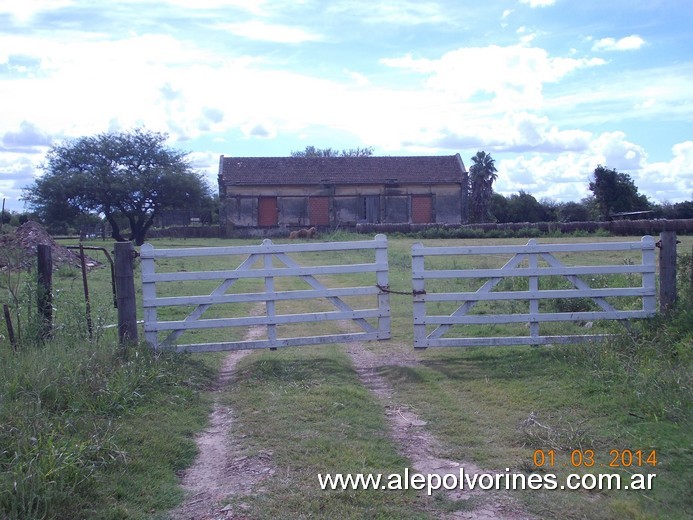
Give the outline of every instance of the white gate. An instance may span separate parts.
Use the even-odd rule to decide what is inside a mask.
[[[587,326],[596,320],[626,320],[631,318],[652,317],[655,313],[655,241],[650,235],[637,242],[617,242],[582,244],[539,244],[533,239],[523,246],[428,247],[415,243],[412,248],[412,275],[414,295],[414,348],[453,346],[475,346],[564,343],[601,338],[598,334],[540,335],[540,324],[561,321],[585,321]],[[575,253],[640,250],[640,264],[629,260],[620,265],[591,265],[585,266],[565,265],[553,255],[560,253]],[[518,336],[470,337],[459,336],[461,325],[489,325],[526,323],[530,334]],[[450,269],[439,260],[437,267],[435,258],[452,257],[447,263],[459,261],[467,255],[512,255],[501,268],[471,269]],[[548,303],[564,302],[566,298],[593,301],[592,309],[557,312]],[[590,282],[604,275],[622,275],[623,287],[594,287]],[[452,304],[454,311],[436,315],[427,311]],[[553,277],[549,287],[540,287],[540,277]],[[619,299],[631,302],[626,309],[616,308]],[[467,290],[456,292],[450,289],[465,284]],[[498,312],[502,302],[511,312]],[[640,308],[633,308],[633,299],[641,302]],[[488,307],[471,312],[481,303]],[[479,288],[471,289],[475,279]],[[459,334],[454,337],[442,337],[446,334]],[[493,308],[484,302],[493,302]]]
[[[331,243],[274,244],[269,239],[257,246],[156,249],[148,243],[141,247],[145,338],[154,347],[197,352],[265,348],[345,342],[359,340],[390,339],[390,314],[389,295],[378,287],[388,287],[387,238],[378,234],[373,240]],[[186,258],[226,257],[244,258],[235,269],[208,271],[182,271],[157,272],[157,261],[165,264],[169,259]],[[350,320],[359,327],[359,332],[307,336],[283,337],[283,328],[291,329],[292,324],[324,322],[330,320]],[[240,339],[177,345],[178,338],[185,332],[204,329],[208,330],[230,327],[253,327],[257,333]],[[350,252],[339,258],[374,257],[370,262],[315,265],[322,252]],[[325,287],[325,277],[335,279],[348,274],[358,274],[361,284],[372,277],[372,284],[355,287]],[[237,304],[261,306],[262,314],[238,317]],[[164,320],[158,311],[165,307],[168,315],[180,314],[180,309],[193,307],[186,317]],[[314,312],[290,313],[301,300],[309,300]],[[178,295],[184,283],[193,285],[194,294],[183,296]],[[353,308],[365,298],[369,301],[376,300],[375,308]],[[162,295],[162,285],[177,284],[172,296]],[[302,280],[300,289],[288,287],[287,278]],[[203,314],[216,307],[228,310],[217,311],[216,316],[203,318]],[[210,293],[198,295],[206,284]],[[307,261],[301,266],[295,255]],[[287,285],[287,290],[282,290],[281,285]],[[159,334],[167,334],[162,340]]]

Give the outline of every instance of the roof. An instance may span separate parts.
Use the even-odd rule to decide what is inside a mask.
[[[452,156],[328,157],[311,158],[289,157],[229,157],[221,156],[219,177],[225,185],[290,185],[323,184],[381,184],[385,182],[397,183],[438,184],[461,183],[466,172],[461,157],[457,154]]]

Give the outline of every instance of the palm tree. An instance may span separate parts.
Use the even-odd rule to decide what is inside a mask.
[[[470,205],[472,222],[482,222],[486,220],[488,215],[488,209],[493,191],[492,185],[497,178],[496,174],[497,170],[494,163],[494,159],[483,151],[479,151],[476,155],[471,158],[473,164],[469,167],[470,179]]]

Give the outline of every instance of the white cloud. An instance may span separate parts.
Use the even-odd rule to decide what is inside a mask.
[[[640,48],[645,44],[645,40],[637,35],[631,35],[617,40],[611,37],[598,40],[593,44],[593,50],[598,51],[621,51],[636,50]]]
[[[593,155],[599,164],[619,170],[638,170],[644,167],[647,161],[647,155],[644,149],[640,146],[630,142],[625,139],[625,134],[619,130],[614,132],[606,132],[598,136],[591,144],[590,148]]]
[[[370,81],[367,76],[355,71],[351,71],[347,69],[342,70],[356,85],[364,87],[370,85]]]
[[[693,141],[686,141],[672,146],[672,159],[667,162],[658,162],[647,165],[640,174],[640,180],[646,188],[646,192],[660,201],[676,202],[693,199]]]
[[[451,12],[443,12],[441,4],[437,2],[427,2],[407,0],[383,0],[376,2],[369,0],[351,0],[353,1],[331,3],[328,9],[329,14],[340,15],[352,14],[359,17],[362,22],[373,24],[382,24],[408,26],[416,26],[426,24],[450,23]]]
[[[448,52],[439,59],[413,58],[410,54],[400,58],[382,59],[381,62],[387,66],[407,69],[420,74],[429,75],[426,85],[430,88],[448,93],[459,98],[469,100],[477,94],[492,94],[497,110],[509,111],[519,106],[529,109],[539,108],[543,102],[542,89],[543,84],[557,82],[566,75],[578,69],[597,66],[604,64],[604,60],[599,59],[551,57],[545,49],[521,45],[505,46],[492,45],[484,48],[463,48]]]
[[[227,31],[238,36],[254,40],[283,43],[295,44],[314,41],[319,41],[323,39],[321,35],[307,31],[301,28],[284,25],[275,24],[271,24],[255,20],[236,24],[221,24],[216,27]]]
[[[576,201],[591,194],[588,189],[589,178],[599,164],[630,175],[640,192],[656,202],[679,202],[693,197],[693,141],[681,142],[672,148],[672,159],[665,162],[648,163],[647,155],[642,147],[626,140],[623,132],[606,132],[594,137],[584,151],[569,151],[553,156],[543,154],[523,155],[498,161],[498,180],[494,188],[500,193],[507,195],[523,190],[559,201]]]
[[[556,0],[520,0],[522,4],[524,4],[528,5],[532,8],[541,7],[553,6],[555,4]]]
[[[498,179],[494,189],[500,193],[507,195],[523,190],[533,194],[538,198],[547,198],[558,201],[577,201],[589,195],[588,187],[589,177],[598,163],[590,155],[571,152],[566,152],[552,158],[537,154],[527,157],[523,155],[510,159],[504,159],[498,162]]]
[[[4,13],[9,15],[14,18],[16,22],[23,24],[27,23],[38,13],[60,9],[69,6],[74,5],[74,0],[4,0],[0,5],[0,14]]]

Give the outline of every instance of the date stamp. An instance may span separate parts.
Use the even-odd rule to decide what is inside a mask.
[[[536,449],[533,454],[532,463],[537,468],[553,468],[558,467],[581,468],[601,467],[618,468],[632,468],[657,467],[657,453],[655,449],[649,450],[613,449],[600,455],[592,449],[576,449],[568,453],[560,453],[553,449]]]

